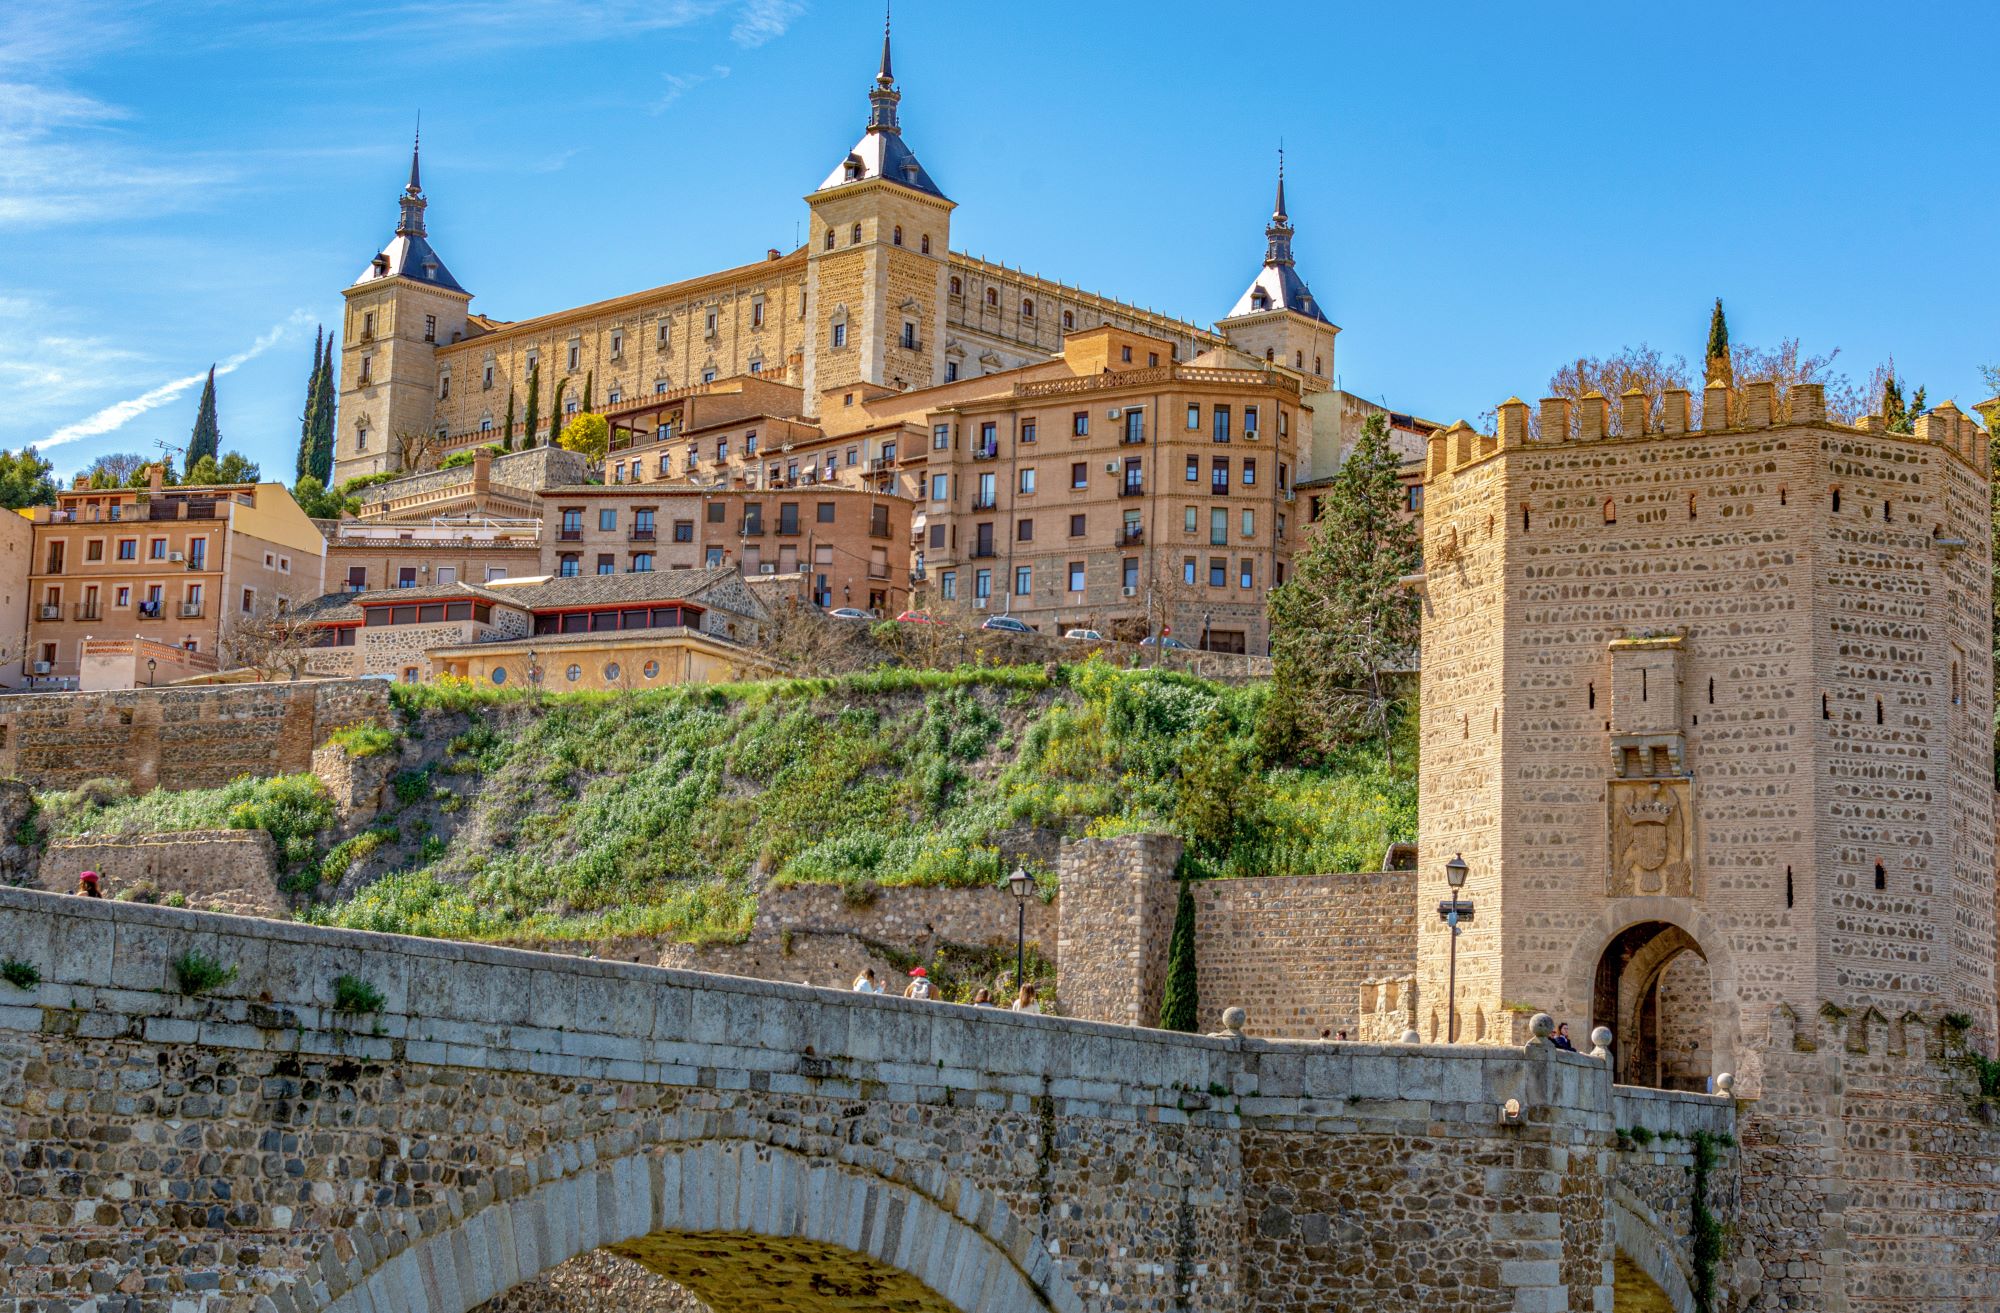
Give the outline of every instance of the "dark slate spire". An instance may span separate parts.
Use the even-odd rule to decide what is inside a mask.
[[[427,240],[424,218],[427,201],[422,189],[419,169],[420,137],[413,145],[409,180],[399,199],[399,217],[392,240],[374,259],[357,280],[357,284],[390,277],[402,277],[454,291],[464,291],[445,267]]]
[[[901,96],[894,83],[888,18],[886,12],[882,53],[878,71],[869,92],[870,116],[864,136],[838,168],[817,189],[823,191],[850,183],[880,178],[942,199],[943,192],[927,174],[900,135],[897,109]]]
[[[409,181],[400,200],[400,215],[396,231],[398,235],[421,237],[426,235],[423,218],[423,213],[427,203],[421,188],[419,173],[420,126],[413,147]]]
[[[1267,246],[1266,264],[1291,266],[1294,262],[1291,243],[1294,230],[1289,221],[1285,198],[1283,153],[1281,148],[1279,154],[1277,189],[1272,219],[1266,230]]]
[[[1267,249],[1264,264],[1257,277],[1232,309],[1229,318],[1278,310],[1288,310],[1312,319],[1329,322],[1296,269],[1292,241],[1295,230],[1289,220],[1284,185],[1284,162],[1281,148],[1273,213],[1266,229]]]

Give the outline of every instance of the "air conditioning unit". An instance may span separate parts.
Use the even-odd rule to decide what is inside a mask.
[[[1246,429],[1244,432],[1244,437],[1246,441],[1255,441],[1259,439],[1260,431],[1255,429]]]
[[[1122,417],[1122,408],[1113,408],[1108,411],[1108,419],[1116,420]]]
[[[38,675],[46,675],[51,673],[52,668],[51,663],[44,661],[36,661],[33,666],[34,673]]]
[[[1117,461],[1108,461],[1106,465],[1106,473],[1117,473],[1119,468]]]
[[[1122,588],[1122,595],[1126,598],[1135,598],[1138,593],[1138,589],[1133,586],[1127,586]]]
[[[988,610],[989,598],[975,598],[975,605],[978,610]]]
[[[758,567],[758,573],[763,574],[776,574],[776,566],[772,563],[760,563]]]
[[[171,562],[183,562],[185,559],[185,554],[181,552],[170,552],[167,559]]]

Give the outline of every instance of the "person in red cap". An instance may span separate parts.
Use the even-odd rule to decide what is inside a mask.
[[[81,873],[78,879],[77,895],[92,898],[102,898],[99,875],[95,871],[86,870]]]
[[[913,999],[929,1000],[935,997],[934,987],[928,979],[926,967],[918,966],[910,970],[911,983],[906,990],[905,997]]]

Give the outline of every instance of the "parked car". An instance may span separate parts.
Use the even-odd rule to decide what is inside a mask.
[[[1063,635],[1064,639],[1069,640],[1098,642],[1104,640],[1103,635],[1095,629],[1083,628],[1073,628],[1066,631]]]
[[[905,610],[895,617],[897,623],[912,624],[936,624],[941,622],[927,612],[915,610]]]
[[[1184,642],[1170,635],[1164,636],[1149,636],[1141,640],[1140,647],[1158,647],[1168,650],[1192,650]]]
[[[981,629],[988,630],[1027,633],[1033,632],[1032,627],[1016,618],[1005,615],[991,616],[981,624]]]
[[[832,609],[827,614],[832,618],[861,621],[870,621],[874,619],[867,610],[844,606]]]

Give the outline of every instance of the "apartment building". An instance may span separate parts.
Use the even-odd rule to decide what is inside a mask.
[[[998,393],[927,406],[928,449],[923,453],[920,546],[929,602],[1016,617],[1047,632],[1082,626],[1129,638],[1164,632],[1209,650],[1263,652],[1268,644],[1265,595],[1286,579],[1297,540],[1292,480],[1308,419],[1298,374],[1257,361],[1229,366],[1173,362],[1169,341],[1107,326],[1068,337],[1057,375],[1044,368]],[[922,407],[922,392],[903,399]]]
[[[145,639],[195,653],[214,654],[229,622],[281,601],[287,606],[319,596],[326,546],[319,530],[280,483],[166,487],[157,465],[145,489],[91,489],[84,486],[58,493],[56,506],[34,510],[26,662],[32,688],[77,688],[85,642]]]
[[[913,503],[909,499],[864,488],[820,484],[756,489],[658,483],[586,485],[543,490],[542,573],[560,578],[736,566],[747,576],[805,574],[812,599],[827,607],[852,606],[889,614],[906,606],[910,595]]]

